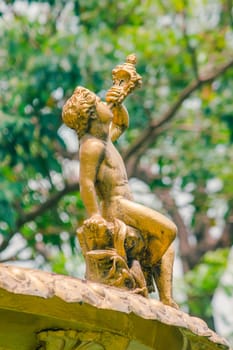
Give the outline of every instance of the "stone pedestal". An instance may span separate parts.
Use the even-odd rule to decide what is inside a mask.
[[[203,321],[167,306],[153,299],[147,299],[139,295],[135,295],[129,292],[99,284],[69,277],[40,271],[0,265],[0,350],[112,350],[203,350],[225,350],[230,349],[225,340],[221,338],[207,327]]]

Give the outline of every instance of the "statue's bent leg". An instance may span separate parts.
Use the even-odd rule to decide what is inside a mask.
[[[175,238],[177,229],[174,223],[163,215],[152,209],[146,207],[142,205],[123,198],[117,200],[114,204],[114,215],[128,225],[136,228],[140,231],[148,245],[149,250],[151,255],[151,261],[152,265],[156,264],[162,257],[167,250],[170,245]]]

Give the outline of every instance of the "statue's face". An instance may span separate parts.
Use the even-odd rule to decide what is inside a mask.
[[[113,116],[112,112],[109,107],[108,107],[106,103],[102,102],[98,96],[96,99],[96,112],[97,116],[101,122],[106,123],[110,123],[112,120]]]

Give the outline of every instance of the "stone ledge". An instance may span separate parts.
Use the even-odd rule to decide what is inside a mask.
[[[176,328],[179,332],[191,345],[191,349],[216,349],[230,350],[229,346],[225,340],[207,327],[206,323],[198,318],[190,316],[183,312],[164,305],[159,301],[142,297],[123,290],[79,279],[37,270],[28,269],[12,266],[0,265],[0,310],[9,310],[26,314],[31,314],[43,317],[49,317],[67,321],[68,329],[73,327],[68,323],[77,321],[77,324],[81,325],[80,316],[85,324],[87,320],[94,319],[91,328],[95,327],[94,323],[99,321],[97,313],[103,310],[112,312],[112,318],[114,321],[114,312],[116,312],[121,323],[121,314],[134,315],[138,318],[163,324],[168,330]],[[132,332],[132,325],[126,324],[126,319],[122,317],[122,331],[115,320],[112,324],[114,334],[122,332],[124,336],[136,338],[140,331],[136,329]],[[83,316],[85,313],[78,311],[83,304],[92,308],[94,317],[89,310],[87,319]],[[67,311],[72,309],[68,306],[71,304],[73,310],[77,310],[73,314],[66,312],[66,307],[58,301],[61,300],[67,305]],[[104,320],[95,326],[108,327],[107,332],[111,327],[111,316],[109,325],[103,324]],[[151,346],[148,348],[153,349],[153,340],[144,346]],[[130,323],[134,322],[132,316]],[[51,302],[56,299],[56,304]],[[147,327],[151,325],[147,321]],[[102,316],[108,315],[104,312]],[[153,322],[151,326],[153,329]]]

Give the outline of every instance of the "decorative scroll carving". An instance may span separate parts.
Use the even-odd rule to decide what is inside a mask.
[[[75,330],[44,330],[37,333],[38,342],[39,344],[37,350],[114,350],[112,349],[126,350],[129,343],[129,339],[112,333],[106,332],[77,331]]]
[[[137,293],[147,296],[147,284],[140,264],[138,261],[140,252],[141,256],[145,246],[139,232],[127,226],[121,221],[116,219],[113,223],[106,223],[106,225],[99,226],[98,223],[94,224],[87,219],[84,224],[77,232],[80,243],[86,262],[86,278],[92,281],[103,283],[113,286],[119,287],[130,290],[133,290]]]
[[[101,341],[101,333],[96,335],[96,334],[90,332],[86,332],[82,333],[74,330],[47,330],[45,331],[41,331],[38,335],[39,345],[38,350],[97,350],[105,350],[105,347],[97,341]]]

